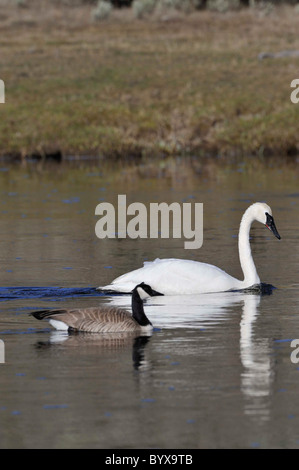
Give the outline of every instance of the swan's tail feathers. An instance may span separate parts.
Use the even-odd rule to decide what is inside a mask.
[[[36,319],[41,320],[46,319],[50,317],[54,314],[62,314],[66,313],[66,310],[60,309],[62,310],[56,309],[58,310],[43,310],[32,312],[31,311],[31,315],[35,317]]]
[[[114,291],[116,290],[116,286],[112,284],[108,284],[110,285],[102,286],[97,287],[97,290],[106,291]]]
[[[141,283],[136,281],[136,282],[126,285],[111,284],[103,287],[101,287],[95,288],[98,290],[102,292],[107,295],[112,294],[130,294],[136,286],[136,285]],[[153,289],[152,290],[153,293],[152,296],[160,296],[165,295]]]
[[[127,294],[132,292],[132,290],[125,288],[123,289],[116,285],[111,284],[111,285],[97,287],[96,290],[97,290],[107,295],[112,294]]]
[[[123,280],[118,281],[118,279],[115,279],[112,283],[105,286],[101,286],[96,289],[99,290],[107,294],[112,293],[123,294],[132,293],[133,289],[141,282],[133,281],[121,281]]]

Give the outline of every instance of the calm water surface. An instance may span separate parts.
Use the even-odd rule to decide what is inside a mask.
[[[299,337],[299,244],[299,197],[298,174],[294,169],[268,169],[252,173],[242,169],[213,171],[208,175],[196,173],[179,163],[152,174],[151,168],[112,171],[91,167],[54,166],[43,170],[35,166],[20,169],[3,166],[0,173],[1,253],[0,280],[0,338],[5,343],[5,363],[0,365],[0,448],[96,448],[112,449],[165,448],[299,448],[299,365],[291,362],[291,340]],[[237,249],[237,236],[241,215],[249,204],[259,200],[267,201],[271,205],[281,241],[277,240],[265,227],[254,223],[251,233],[251,247],[261,280],[276,286],[272,294],[263,296],[237,292],[195,296],[156,297],[148,300],[144,308],[155,327],[152,337],[137,337],[130,335],[66,335],[53,331],[48,323],[39,322],[28,314],[35,309],[111,304],[130,306],[130,296],[104,296],[94,288],[107,284],[118,275],[140,266],[144,261],[162,257],[188,258],[215,264],[236,277],[242,278]],[[118,194],[126,194],[129,202],[204,202],[204,243],[200,250],[184,250],[184,239],[99,240],[95,235],[95,206],[102,201],[116,203]]]

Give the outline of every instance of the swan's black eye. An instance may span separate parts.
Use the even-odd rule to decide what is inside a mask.
[[[275,225],[274,221],[273,216],[272,217],[269,213],[265,213],[266,215],[266,226],[271,229],[274,224],[275,227]]]
[[[276,228],[275,223],[273,217],[266,212],[265,214],[266,216],[266,224],[265,224],[270,231],[279,239],[281,238]]]

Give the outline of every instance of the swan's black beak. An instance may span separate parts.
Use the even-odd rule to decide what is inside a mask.
[[[279,234],[275,225],[275,223],[273,217],[267,213],[266,212],[267,221],[266,219],[266,224],[265,224],[268,229],[274,234],[276,238],[281,239],[281,238]]]

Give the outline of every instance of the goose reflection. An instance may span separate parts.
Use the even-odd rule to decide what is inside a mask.
[[[150,362],[145,359],[145,348],[150,340],[151,334],[141,335],[135,332],[122,332],[105,334],[77,333],[70,333],[52,330],[47,341],[38,341],[35,345],[36,350],[41,351],[46,350],[64,345],[68,347],[63,350],[68,354],[78,354],[78,350],[92,349],[92,354],[106,355],[112,352],[122,352],[132,347],[132,358],[133,368],[136,370],[150,368]]]

